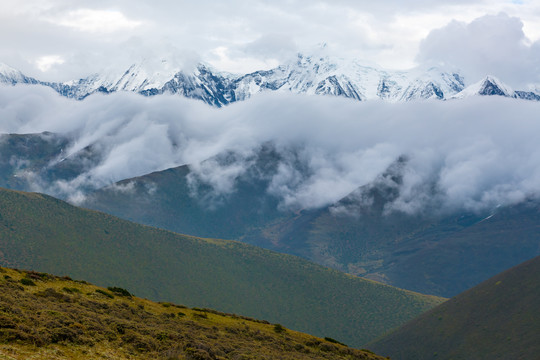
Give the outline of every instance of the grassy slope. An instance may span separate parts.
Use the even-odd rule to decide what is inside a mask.
[[[372,354],[264,322],[204,309],[192,309],[169,303],[156,303],[129,295],[118,291],[114,292],[82,282],[40,273],[0,268],[0,359],[85,359],[89,358],[128,359],[290,359],[357,359],[374,360],[382,358]]]
[[[378,353],[389,355],[393,358],[405,360],[438,359],[487,359],[492,360],[501,359],[538,359],[540,351],[540,257],[537,257],[492,278],[444,303],[369,346]]]
[[[418,292],[449,297],[456,295],[498,273],[540,254],[540,207],[537,201],[499,209],[490,219],[484,219],[492,213],[478,214],[459,213],[443,215],[428,212],[419,216],[400,213],[384,214],[385,205],[397,195],[396,187],[385,185],[399,182],[399,177],[390,172],[384,176],[385,180],[359,189],[336,204],[341,207],[351,208],[355,216],[332,212],[329,208],[307,211],[296,214],[276,211],[278,201],[266,192],[268,183],[254,175],[239,177],[235,192],[221,199],[222,205],[210,210],[199,199],[209,194],[209,189],[200,189],[200,196],[191,197],[187,179],[189,168],[184,166],[125,180],[117,183],[130,191],[119,191],[114,186],[98,190],[90,196],[85,206],[109,213],[133,221],[193,235],[235,239],[281,252],[298,255],[323,265]],[[250,171],[276,165],[270,154],[264,154]],[[366,194],[374,200],[370,206],[360,206],[359,198]],[[267,169],[261,173],[273,173]]]
[[[128,222],[102,213],[80,209],[61,201],[41,194],[18,192],[0,189],[0,265],[31,269],[81,278],[103,285],[115,285],[130,289],[137,295],[157,300],[173,301],[192,306],[209,307],[264,319],[316,335],[332,337],[353,346],[360,346],[389,330],[402,324],[444,300],[417,294],[348,275],[322,267],[293,256],[279,254],[236,242],[195,238]]]

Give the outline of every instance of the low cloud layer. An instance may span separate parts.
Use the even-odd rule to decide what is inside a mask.
[[[359,187],[373,181],[401,156],[407,156],[399,198],[393,203],[394,209],[410,212],[418,211],[434,195],[426,190],[436,188],[437,196],[444,206],[477,210],[520,201],[540,194],[540,141],[538,143],[540,103],[495,97],[481,97],[450,101],[428,101],[392,104],[377,101],[361,103],[341,98],[264,94],[222,109],[211,108],[202,103],[173,96],[145,97],[130,93],[91,96],[79,102],[62,98],[51,90],[39,86],[0,87],[0,133],[31,133],[47,131],[64,134],[70,137],[73,145],[64,151],[65,158],[90,145],[102,152],[102,160],[72,182],[54,184],[76,200],[81,188],[105,186],[116,181],[183,164],[192,164],[199,177],[221,192],[235,191],[235,179],[250,163],[250,155],[264,143],[273,143],[282,154],[282,159],[267,191],[281,197],[283,207],[312,208],[334,203]],[[231,163],[211,166],[202,162],[227,151],[237,154]],[[296,168],[300,163],[305,169]]]

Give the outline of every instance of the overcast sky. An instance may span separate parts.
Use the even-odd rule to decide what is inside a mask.
[[[188,67],[200,60],[207,61],[222,71],[243,72],[272,67],[300,51],[307,52],[324,41],[334,54],[345,57],[353,56],[389,68],[407,69],[420,63],[449,62],[472,74],[488,69],[502,76],[509,74],[516,65],[527,68],[516,75],[520,81],[538,72],[540,28],[540,0],[390,0],[382,1],[352,0],[250,0],[211,1],[161,0],[148,1],[136,0],[0,0],[0,60],[32,76],[47,80],[65,80],[82,77],[112,65],[123,67],[144,57],[167,58],[176,66]]]

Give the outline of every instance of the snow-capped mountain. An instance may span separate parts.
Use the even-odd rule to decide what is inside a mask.
[[[454,94],[462,90],[464,86],[462,78],[457,74],[451,74],[435,68],[429,69],[425,72],[417,70],[409,72],[391,72],[364,65],[357,61],[347,61],[342,59],[325,57],[306,56],[299,54],[297,60],[290,63],[268,71],[260,71],[245,75],[234,81],[234,92],[236,100],[243,100],[253,94],[269,90],[286,91],[297,93],[342,96],[359,100],[382,99],[393,101],[434,98],[443,98],[448,94]]]
[[[528,100],[533,100],[540,101],[540,95],[532,91],[515,91],[509,86],[494,76],[486,76],[485,78],[467,87],[460,92],[450,97],[453,99],[459,99],[474,96],[500,96],[512,98],[518,98]]]
[[[37,84],[40,82],[33,78],[25,76],[23,73],[3,63],[0,63],[0,83],[15,85],[16,84]]]
[[[408,71],[390,71],[364,64],[357,60],[350,60],[320,55],[307,56],[299,54],[295,59],[273,69],[238,75],[218,71],[206,64],[200,64],[192,71],[181,71],[163,59],[157,64],[146,61],[132,65],[125,71],[105,71],[79,80],[62,83],[42,82],[25,76],[18,71],[5,65],[0,65],[0,83],[15,84],[19,83],[32,84],[39,84],[51,87],[64,96],[81,100],[94,93],[108,93],[120,91],[130,91],[150,96],[168,93],[201,100],[211,105],[220,107],[233,102],[245,100],[256,94],[271,91],[288,92],[298,94],[340,96],[361,101],[377,99],[393,102],[407,101],[423,99],[441,99],[460,98],[479,95],[496,95],[533,100],[540,100],[540,95],[533,91],[514,91],[499,80],[491,76],[467,87],[464,78],[456,71],[447,71],[438,67],[418,68]]]
[[[486,96],[495,96],[514,97],[514,90],[495,77],[491,76],[486,76],[485,78],[469,86],[464,89],[459,93],[451,97],[454,98],[463,98],[471,96],[479,95]]]

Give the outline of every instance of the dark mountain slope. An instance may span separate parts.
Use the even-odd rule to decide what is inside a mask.
[[[370,278],[415,291],[443,296],[453,296],[509,268],[540,254],[540,203],[532,200],[523,203],[499,208],[491,212],[480,214],[461,212],[446,214],[430,214],[410,215],[402,213],[383,214],[383,206],[377,206],[377,201],[370,207],[351,214],[334,211],[330,208],[314,214],[309,212],[296,220],[297,224],[289,225],[296,231],[291,234],[283,233],[279,242],[303,241],[301,255],[313,261],[358,275]]]
[[[540,204],[534,200],[479,213],[462,211],[440,212],[436,202],[423,212],[412,215],[396,211],[388,212],[387,208],[399,195],[402,168],[407,159],[400,159],[374,182],[360,188],[335,204],[321,209],[297,212],[278,211],[279,199],[268,192],[269,181],[274,172],[280,157],[270,147],[260,152],[248,171],[237,179],[234,193],[213,199],[211,187],[199,186],[194,197],[188,181],[190,174],[189,166],[171,169],[123,181],[114,186],[99,190],[89,196],[83,206],[113,214],[133,221],[193,235],[234,239],[281,252],[297,255],[332,268],[415,291],[451,297],[509,268],[540,254]],[[215,202],[215,208],[208,207],[208,198]]]
[[[234,191],[225,195],[215,192],[213,188],[196,178],[188,166],[173,168],[118,182],[112,186],[101,189],[89,195],[81,206],[107,212],[129,220],[174,231],[201,237],[216,237],[226,239],[240,239],[255,230],[266,227],[269,223],[293,216],[291,212],[283,212],[278,209],[279,199],[267,193],[266,189],[277,168],[280,156],[271,146],[262,146],[258,152],[245,161],[253,164],[236,179]],[[211,160],[220,164],[235,161],[234,154],[226,154]],[[251,244],[273,247],[266,241],[256,241]]]
[[[393,358],[406,360],[439,359],[538,359],[540,355],[540,275],[540,256],[528,261],[492,278],[422,315],[402,327],[370,345],[370,348]]]
[[[203,306],[265,319],[296,329],[335,338],[351,345],[359,346],[387,331],[400,325],[444,300],[417,294],[359,278],[328,269],[293,256],[279,254],[237,242],[195,238],[128,222],[105,214],[81,209],[45,195],[17,192],[1,189],[0,194],[0,265],[63,274],[105,285],[116,285],[128,288],[138,295],[157,300],[173,301],[192,306]]]
[[[46,132],[37,134],[0,134],[0,186],[21,190],[29,189],[33,182],[39,182],[33,186],[38,186],[42,180],[33,175],[43,173],[50,162],[61,156],[63,148],[67,146],[68,142],[66,138],[60,135]]]

